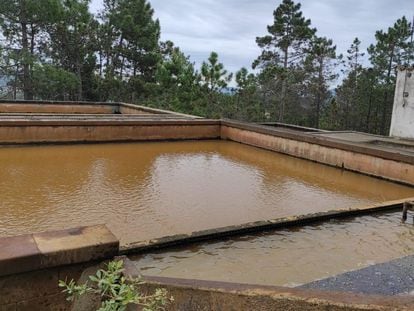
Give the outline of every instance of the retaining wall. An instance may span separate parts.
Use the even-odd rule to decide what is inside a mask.
[[[85,122],[73,120],[72,121],[64,120],[59,121],[51,120],[44,120],[34,121],[29,119],[27,120],[13,120],[1,121],[0,132],[0,144],[54,143],[85,142],[135,141],[168,140],[209,139],[216,139],[220,137],[220,126],[218,121],[211,121],[201,120],[197,122],[190,120],[177,121],[173,120],[159,121],[130,121],[126,120],[92,121]]]
[[[347,293],[324,292],[320,291],[288,288],[283,287],[255,285],[197,280],[144,276],[146,283],[142,289],[148,294],[152,293],[156,288],[167,288],[169,295],[174,296],[174,301],[166,309],[172,311],[189,311],[206,310],[219,311],[259,310],[268,311],[275,310],[294,311],[298,310],[309,311],[330,310],[334,311],[379,310],[413,310],[414,297],[389,297],[362,295]],[[140,274],[134,264],[126,258],[122,258],[125,268],[125,274],[130,277],[136,277]],[[137,306],[136,310],[140,310]]]
[[[0,114],[63,114],[116,114],[151,115],[158,114],[182,116],[193,118],[198,118],[200,117],[177,113],[170,111],[152,108],[144,106],[118,102],[88,102],[80,101],[76,102],[70,101],[47,101],[25,100],[7,101],[9,100],[0,100]]]
[[[119,240],[103,225],[87,227],[4,238],[0,238],[0,310],[66,310],[70,307],[58,285],[58,281],[68,279],[78,279],[84,269],[99,262],[113,257],[118,254],[119,246]]]
[[[414,157],[401,154],[397,152],[382,150],[371,147],[317,137],[308,134],[276,132],[278,130],[267,129],[259,126],[251,125],[230,121],[223,121],[221,128],[221,138],[286,154],[300,158],[369,175],[410,185],[414,185]]]

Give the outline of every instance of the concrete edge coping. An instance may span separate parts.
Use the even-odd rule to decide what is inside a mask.
[[[79,106],[89,106],[87,105],[94,106],[117,106],[121,103],[117,102],[100,102],[78,101],[63,101],[55,100],[57,101],[51,100],[9,100],[3,99],[1,100],[0,101],[0,105],[7,104],[29,104],[50,105],[58,105]]]
[[[175,278],[142,275],[137,267],[130,259],[125,256],[117,256],[115,260],[122,260],[124,263],[124,273],[126,277],[136,278],[141,277],[146,283],[156,287],[189,290],[189,297],[192,291],[196,290],[209,293],[214,292],[225,293],[238,296],[266,296],[276,300],[304,301],[310,304],[330,306],[347,307],[353,307],[358,309],[383,310],[384,307],[394,309],[412,309],[414,302],[414,296],[394,296],[368,295],[344,292],[325,291],[310,289],[293,288],[277,286],[262,285],[228,282]]]
[[[404,202],[414,200],[414,197],[404,199],[389,201],[371,205],[320,212],[293,216],[268,220],[258,221],[235,225],[192,232],[187,234],[180,234],[126,244],[120,247],[120,254],[124,255],[131,254],[136,254],[195,243],[206,241],[217,240],[222,238],[242,235],[251,233],[311,224],[324,221],[368,214],[401,208]]]
[[[166,125],[186,126],[187,125],[197,126],[204,125],[211,125],[220,126],[220,120],[202,119],[174,119],[170,118],[155,120],[128,120],[128,118],[123,119],[101,120],[98,118],[95,120],[58,119],[54,118],[48,119],[46,118],[42,120],[40,119],[35,120],[28,117],[27,119],[22,118],[20,119],[10,119],[2,120],[0,116],[0,126],[84,126],[110,126],[114,125],[119,126],[139,125],[143,126]]]
[[[398,151],[386,150],[378,148],[374,145],[368,145],[364,143],[360,143],[340,140],[337,139],[319,135],[321,133],[297,132],[298,133],[283,131],[283,129],[274,128],[258,124],[248,123],[227,119],[223,119],[221,122],[221,126],[233,127],[242,130],[249,131],[261,134],[283,138],[311,144],[314,144],[326,147],[333,148],[356,153],[364,154],[384,159],[402,162],[410,164],[414,164],[414,156],[399,153]]]
[[[155,114],[164,114],[181,116],[191,118],[199,119],[203,119],[203,117],[175,112],[166,110],[149,107],[135,104],[120,102],[107,102],[73,101],[64,101],[42,100],[8,100],[2,99],[0,101],[0,105],[25,104],[53,105],[83,106],[115,106],[118,108],[121,106],[132,108],[140,111],[151,112]]]
[[[111,231],[104,225],[95,225],[93,226],[81,227],[56,231],[52,231],[15,236],[0,238],[0,276],[4,276],[8,275],[54,267],[91,261],[107,259],[117,255],[119,251],[119,241]]]
[[[165,114],[181,116],[189,118],[200,119],[204,119],[204,117],[197,116],[193,115],[175,112],[167,110],[149,107],[135,104],[121,102],[120,104],[119,102],[119,106],[122,106],[137,109],[142,111],[153,112],[157,114]]]
[[[296,125],[292,124],[287,124],[279,122],[255,122],[255,124],[259,124],[260,125],[274,127],[278,128],[278,127],[286,129],[291,129],[306,133],[319,133],[324,134],[329,133],[332,131],[309,127]]]

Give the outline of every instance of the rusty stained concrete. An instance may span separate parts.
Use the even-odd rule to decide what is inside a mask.
[[[102,262],[112,258],[118,254],[119,248],[119,240],[103,225],[85,227],[4,238],[0,238],[0,310],[68,310],[70,306],[58,285],[58,280],[65,280],[78,279],[84,270],[97,262]]]
[[[257,132],[225,125],[221,125],[221,138],[226,139],[278,152],[328,165],[353,171],[410,185],[414,185],[414,171],[413,167],[414,155],[403,155],[397,152],[392,153],[392,150],[379,150],[365,146],[354,146],[348,142],[336,143],[338,146],[329,146],[330,141],[325,141],[326,146],[321,142],[312,143],[307,141],[297,140],[269,134]],[[310,142],[312,137],[307,136]]]
[[[396,151],[391,148],[377,148],[366,144],[341,141],[308,133],[297,133],[293,131],[270,130],[260,126],[231,121],[187,120],[128,121],[98,120],[79,121],[73,120],[66,121],[41,119],[37,120],[0,120],[0,142],[4,144],[22,143],[85,142],[219,138],[226,139],[354,171],[407,184],[414,185],[414,154]],[[411,310],[414,302],[410,297],[391,298],[332,293],[319,293],[294,289],[261,287],[237,284],[160,278],[148,278],[149,287],[166,286],[176,298],[176,303],[169,309],[174,310],[278,310]],[[99,241],[101,234],[97,235],[97,244],[84,253],[88,247],[81,243],[82,237],[73,232],[79,239],[79,247],[72,256],[68,255],[72,250],[65,248],[66,242],[64,237],[56,239],[56,243],[51,243],[47,237],[53,237],[53,233],[6,238],[0,240],[0,288],[0,306],[2,310],[23,310],[31,308],[49,310],[54,309],[62,299],[55,286],[57,280],[71,274],[53,266],[75,264],[66,268],[78,269],[73,275],[79,274],[79,267],[75,262],[85,260],[95,261],[103,256],[100,247],[106,247]],[[146,242],[138,246],[143,250],[151,248],[164,247],[183,242],[190,242],[207,238],[215,238],[261,228],[280,226],[279,220],[245,225],[239,228],[223,228],[213,231],[166,238],[162,240]],[[342,215],[354,215],[378,210],[371,207],[361,211],[344,211]],[[312,220],[310,219],[285,219],[293,225]],[[108,256],[117,249],[115,240],[109,243],[111,251],[104,253]],[[332,212],[322,215],[313,215],[321,220],[333,217]],[[51,290],[41,290],[43,286],[53,286]],[[45,254],[51,255],[49,259],[44,259]],[[30,295],[22,298],[22,292]]]
[[[201,119],[201,117],[164,110],[138,105],[119,102],[91,102],[79,101],[75,102],[71,101],[48,101],[26,100],[18,100],[14,101],[6,100],[0,100],[0,116],[6,114],[31,114],[35,115],[46,114],[96,114],[100,115],[105,114],[123,114],[127,115],[131,114],[136,115],[157,115],[172,116],[196,119]]]
[[[218,122],[207,122],[199,124],[192,124],[192,122],[182,121],[149,121],[145,124],[146,121],[116,122],[118,121],[91,121],[86,124],[81,121],[55,121],[34,121],[25,123],[26,121],[19,122],[17,121],[2,122],[4,125],[0,127],[0,140],[1,144],[55,143],[82,142],[102,142],[125,141],[175,140],[202,139],[217,139],[220,135],[220,128]]]
[[[325,310],[341,311],[372,310],[414,310],[414,297],[390,297],[331,292],[272,286],[266,286],[221,282],[208,281],[200,280],[142,276],[146,282],[142,289],[148,294],[152,293],[156,288],[166,288],[169,295],[173,295],[174,301],[165,309],[170,311],[203,310],[238,310],[284,310],[288,311],[304,310],[308,311]],[[140,273],[134,264],[127,257],[120,257],[116,259],[124,261],[125,275],[134,278],[139,277]]]
[[[405,199],[389,201],[377,204],[367,205],[359,207],[349,208],[309,214],[300,215],[282,218],[252,222],[239,225],[228,226],[220,228],[217,228],[170,236],[150,240],[127,244],[120,247],[120,254],[138,254],[156,250],[194,243],[202,241],[208,241],[221,239],[227,237],[241,235],[255,232],[259,232],[282,228],[286,228],[305,225],[333,219],[339,219],[361,215],[365,215],[400,208],[402,209],[404,202],[414,200],[414,198],[405,198]]]
[[[118,254],[119,250],[119,241],[105,225],[95,225],[97,226],[75,228],[57,231],[53,231],[10,237],[0,238],[0,277],[4,276],[54,267],[91,261],[100,260],[112,257]]]

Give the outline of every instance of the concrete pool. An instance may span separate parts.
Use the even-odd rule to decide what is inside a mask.
[[[0,214],[0,236],[7,236],[87,225],[106,223],[123,244],[182,233],[245,223],[249,222],[352,207],[414,196],[413,188],[299,159],[233,142],[213,140],[207,141],[126,143],[120,144],[58,145],[14,147],[0,148]]]
[[[412,224],[401,224],[401,212],[390,212],[327,222],[295,228],[276,230],[271,232],[259,233],[213,242],[200,243],[185,247],[171,249],[143,255],[130,256],[143,275],[256,284],[294,287],[306,283],[384,262],[414,253],[414,228]]]

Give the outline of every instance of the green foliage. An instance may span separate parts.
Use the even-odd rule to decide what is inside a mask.
[[[102,269],[98,270],[95,275],[89,277],[90,282],[78,285],[72,280],[68,282],[60,280],[59,287],[63,288],[62,292],[68,296],[67,300],[72,301],[76,297],[89,293],[95,294],[101,296],[101,305],[98,311],[125,311],[128,305],[133,304],[141,306],[143,311],[163,310],[166,305],[174,299],[171,297],[167,297],[167,291],[163,289],[157,289],[153,295],[143,295],[139,290],[140,285],[144,284],[140,279],[128,279],[123,276],[123,261],[113,261],[108,263],[106,270]]]
[[[44,54],[51,58],[52,62],[63,69],[76,75],[78,80],[78,86],[76,95],[71,98],[80,100],[84,97],[84,93],[91,93],[91,85],[86,82],[92,79],[96,61],[95,53],[95,49],[97,42],[97,31],[98,23],[89,11],[89,0],[65,0],[60,3],[60,16],[59,20],[48,27],[48,32],[51,38],[50,44],[44,46]]]
[[[33,69],[33,93],[36,98],[46,98],[56,100],[66,100],[70,98],[73,98],[77,91],[80,82],[77,76],[73,73],[64,70],[51,65],[46,64],[44,65],[35,65]]]
[[[335,80],[338,76],[335,70],[337,63],[336,46],[334,46],[332,40],[324,37],[317,37],[315,36],[310,43],[310,46],[308,50],[308,54],[305,61],[306,83],[307,91],[313,103],[314,114],[312,119],[314,120],[312,125],[316,128],[320,128],[320,116],[324,105],[330,97],[329,88],[331,82]]]
[[[289,0],[283,0],[273,13],[273,21],[265,35],[255,38],[261,51],[252,66],[255,72],[251,73],[243,67],[234,76],[225,69],[217,53],[212,52],[199,69],[172,41],[160,42],[160,25],[148,0],[103,0],[104,9],[95,15],[90,12],[90,0],[2,0],[0,4],[0,79],[8,84],[1,89],[2,96],[47,99],[118,101],[137,103],[212,118],[225,117],[254,122],[275,121],[332,129],[348,129],[386,134],[390,122],[397,66],[411,64],[414,60],[414,46],[411,40],[413,25],[403,16],[387,29],[376,31],[375,42],[368,47],[369,66],[362,61],[364,56],[359,39],[355,38],[343,59],[336,54],[336,48],[332,40],[319,36],[309,20],[302,15],[300,3]],[[333,87],[340,71],[343,79],[334,91]]]
[[[256,42],[262,50],[261,55],[257,58],[253,64],[253,68],[261,68],[267,77],[275,81],[269,85],[273,88],[278,87],[275,83],[280,85],[280,94],[275,113],[279,109],[279,122],[284,121],[287,102],[296,101],[288,96],[296,89],[296,84],[301,82],[298,78],[298,68],[306,55],[306,47],[317,30],[310,27],[311,21],[302,16],[301,7],[300,3],[295,4],[292,0],[284,0],[273,13],[274,19],[274,23],[267,27],[269,35],[256,38]]]

